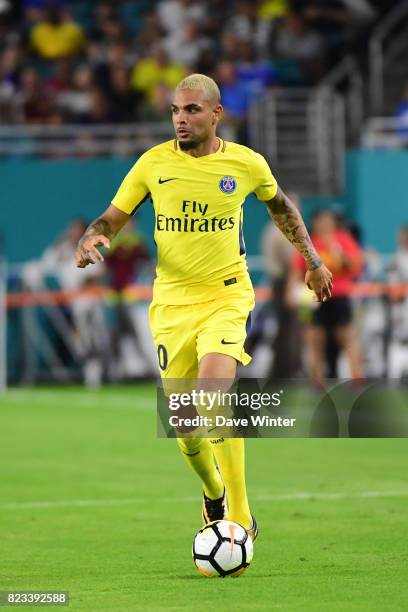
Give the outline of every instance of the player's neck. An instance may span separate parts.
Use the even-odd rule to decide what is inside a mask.
[[[194,157],[200,157],[204,156],[209,155],[218,151],[221,145],[221,140],[215,135],[207,141],[199,144],[196,148],[185,151],[188,154]]]

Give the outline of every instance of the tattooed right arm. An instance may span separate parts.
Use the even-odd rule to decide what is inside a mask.
[[[90,236],[101,235],[106,237],[110,239],[114,237],[114,233],[110,224],[106,219],[100,217],[93,221],[87,228],[85,232],[81,238],[81,241]]]
[[[103,255],[98,251],[98,246],[110,247],[110,241],[120,230],[130,218],[127,214],[121,211],[111,204],[101,217],[98,218],[89,225],[84,234],[79,241],[75,256],[76,267],[83,268],[89,264],[93,264],[103,260]]]

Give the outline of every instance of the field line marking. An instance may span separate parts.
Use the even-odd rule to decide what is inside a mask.
[[[40,509],[72,507],[93,507],[139,505],[154,503],[168,504],[191,503],[197,502],[198,496],[193,497],[165,498],[106,499],[94,500],[74,500],[38,501],[16,502],[0,502],[0,509]],[[283,494],[261,494],[250,496],[255,501],[269,501],[324,500],[328,501],[333,500],[352,498],[358,499],[396,497],[408,497],[408,490],[392,490],[388,491],[371,491],[349,492],[329,492],[325,493],[313,492],[298,492]]]
[[[136,413],[142,411],[150,412],[157,407],[157,399],[150,397],[136,397],[122,396],[120,395],[116,397],[112,394],[100,395],[89,390],[89,395],[77,395],[74,393],[68,396],[74,403],[74,408],[80,409],[84,408],[96,410],[128,411]],[[17,405],[26,402],[31,403],[39,401],[53,403],[58,403],[61,399],[61,394],[53,391],[36,391],[35,395],[23,390],[18,392],[13,390],[8,392],[8,396],[0,403],[0,407],[8,401],[12,405]]]

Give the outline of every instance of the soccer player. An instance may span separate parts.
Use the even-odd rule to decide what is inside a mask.
[[[248,364],[250,360],[244,349],[248,321],[254,305],[254,293],[247,269],[242,231],[243,204],[247,195],[253,192],[264,202],[273,221],[304,257],[307,268],[305,281],[314,292],[318,301],[326,301],[331,295],[332,275],[322,262],[312,244],[299,211],[278,186],[265,159],[249,148],[217,138],[216,129],[223,112],[218,85],[206,75],[192,74],[181,81],[176,88],[171,109],[176,138],[149,150],[141,156],[127,175],[107,210],[90,225],[79,242],[76,257],[77,267],[83,267],[104,260],[97,246],[109,248],[111,240],[149,197],[153,200],[155,215],[155,238],[158,254],[157,272],[149,314],[162,379],[196,379],[205,390],[207,381],[219,379],[228,387],[235,380],[237,363]],[[256,522],[250,511],[245,484],[243,439],[216,436],[212,438],[179,437],[178,442],[183,455],[201,480],[203,488],[203,517],[205,522],[226,518],[243,524],[254,541],[258,532]]]

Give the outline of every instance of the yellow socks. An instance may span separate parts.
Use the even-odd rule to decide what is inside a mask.
[[[206,496],[213,500],[221,497],[225,486],[228,508],[228,518],[241,524],[246,528],[251,527],[252,520],[247,497],[245,479],[245,458],[244,439],[224,437],[222,433],[231,434],[232,427],[213,427],[215,438],[178,438],[178,443],[186,461],[201,479]],[[215,406],[211,415],[213,418],[217,413],[229,416],[229,407]],[[207,415],[206,404],[198,406],[197,413]],[[216,468],[217,464],[221,474],[221,476]]]
[[[246,528],[250,527],[252,519],[249,507],[246,490],[245,479],[245,458],[244,439],[240,438],[216,438],[211,440],[211,444],[225,487],[227,495],[228,511],[228,518],[241,524]]]
[[[177,438],[180,449],[186,461],[199,477],[202,482],[205,495],[211,499],[218,499],[223,495],[224,485],[215,463],[213,449],[209,439],[187,438]]]

